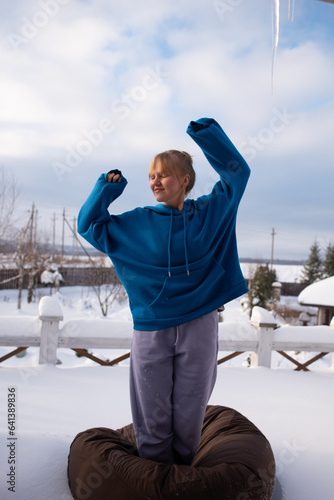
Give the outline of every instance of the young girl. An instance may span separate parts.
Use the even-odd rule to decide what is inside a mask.
[[[114,265],[119,278],[127,290],[134,326],[130,368],[130,392],[133,421],[139,455],[166,464],[181,463],[190,465],[197,451],[206,407],[216,380],[218,336],[217,308],[248,291],[240,268],[237,251],[235,229],[237,210],[250,173],[249,167],[218,124],[214,119],[203,118],[189,124],[187,132],[199,146],[220,178],[209,195],[202,196],[195,200],[184,199],[196,181],[190,154],[173,150],[159,154],[153,159],[149,171],[150,187],[158,204],[132,210],[120,215],[109,215],[108,207],[123,191],[127,183],[119,169],[100,176],[92,192],[81,209],[78,219],[78,232],[97,249],[109,255]]]

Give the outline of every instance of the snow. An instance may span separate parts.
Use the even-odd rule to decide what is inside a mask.
[[[298,296],[298,301],[300,304],[311,305],[334,307],[334,276],[322,280],[314,283],[305,288]]]
[[[53,284],[54,282],[54,273],[50,271],[46,270],[45,270],[41,273],[40,280],[42,284]]]
[[[39,315],[42,317],[57,317],[63,319],[63,315],[62,310],[60,304],[58,300],[51,296],[46,296],[42,297],[39,303]]]
[[[251,320],[253,323],[274,325],[278,324],[271,312],[267,310],[257,306],[254,306],[252,312]]]
[[[61,330],[59,335],[64,336],[73,337],[79,334],[82,337],[91,338],[92,336],[97,337],[101,337],[112,336],[114,338],[125,340],[132,340],[133,323],[129,321],[118,321],[107,319],[100,319],[76,319],[67,321]]]
[[[109,367],[98,366],[86,358],[79,358],[69,349],[58,349],[59,366],[38,366],[38,348],[30,347],[23,358],[13,357],[0,365],[0,471],[0,500],[68,500],[72,499],[67,482],[67,459],[70,445],[76,434],[88,428],[101,426],[119,428],[131,422],[129,395],[129,360],[124,361],[117,366]],[[273,369],[261,368],[247,368],[245,364],[247,352],[223,365],[219,365],[217,382],[209,403],[235,408],[257,425],[270,441],[275,455],[278,477],[285,500],[329,500],[333,499],[334,479],[332,471],[334,443],[333,413],[334,409],[334,370],[330,368],[331,354],[319,360],[311,372],[296,372],[287,360],[273,352]],[[130,320],[128,305],[115,303],[108,318],[102,319],[94,296],[90,290],[79,287],[63,287],[57,297],[64,315],[65,327],[71,320],[79,318],[87,333],[93,326],[92,319],[99,318],[99,325],[116,325],[121,335],[127,335]],[[24,295],[21,313],[16,311],[16,291],[2,290],[0,296],[1,335],[9,325],[8,316],[14,315],[23,329],[23,322],[31,331],[38,320],[38,300],[49,290],[40,290],[35,302],[27,304]],[[15,493],[8,491],[7,476],[9,470],[8,458],[10,450],[8,446],[7,410],[8,392],[15,387],[16,399],[16,464]],[[243,311],[239,300],[228,303],[223,314],[224,335],[232,329],[232,323],[237,322],[239,335],[245,337],[250,333],[248,311]],[[101,350],[98,354],[115,357],[122,354],[118,351]],[[307,337],[308,327],[297,327],[296,334]],[[287,326],[274,331],[283,337],[291,328]],[[0,346],[0,356],[13,349]],[[48,305],[46,300],[42,311],[49,313]]]
[[[273,268],[276,272],[278,282],[285,283],[294,283],[301,282],[304,266],[299,264],[273,264]],[[252,262],[243,262],[239,264],[246,279],[252,278],[257,267],[265,264],[259,264]]]
[[[249,322],[239,322],[237,325],[237,329],[235,322],[224,322],[219,324],[219,336],[218,334],[219,340],[224,340],[225,342],[238,340],[239,341],[245,340],[252,341],[257,341],[257,331],[251,326]]]
[[[305,343],[320,342],[318,343],[334,344],[334,327],[330,329],[326,326],[297,326],[291,327],[287,325],[284,325],[280,328],[274,331],[274,337],[275,341],[296,343],[300,341]]]
[[[38,316],[34,317],[33,316],[29,317],[23,316],[14,317],[10,316],[1,316],[1,335],[11,337],[15,332],[19,331],[22,337],[30,337],[34,336],[39,337],[40,335],[40,320]]]

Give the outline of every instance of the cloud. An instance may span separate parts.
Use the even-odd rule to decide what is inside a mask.
[[[306,192],[312,186],[312,211],[321,217],[322,226],[331,232],[333,212],[324,210],[324,192],[326,196],[333,181],[332,120],[334,106],[331,23],[325,18],[319,2],[296,7],[294,24],[282,16],[281,35],[274,76],[274,93],[271,95],[271,14],[269,2],[206,2],[195,0],[190,4],[187,0],[158,2],[154,0],[113,2],[105,0],[55,0],[23,1],[8,4],[1,14],[0,46],[3,74],[0,84],[0,162],[15,169],[21,179],[24,197],[34,196],[35,202],[80,206],[100,172],[115,167],[125,170],[130,184],[116,206],[119,211],[154,202],[147,187],[146,168],[155,152],[170,148],[185,149],[194,154],[198,172],[198,191],[204,190],[211,171],[201,153],[185,132],[189,121],[204,116],[211,116],[217,119],[251,164],[252,176],[240,212],[240,228],[251,225],[266,233],[274,223],[294,221],[297,228],[314,221],[310,233],[320,225],[306,209],[310,203],[298,194],[301,188]],[[55,162],[69,167],[60,180],[54,169]],[[108,120],[108,132],[100,131]],[[72,159],[70,166],[65,161],[70,154]],[[51,194],[46,194],[50,184],[53,188]]]

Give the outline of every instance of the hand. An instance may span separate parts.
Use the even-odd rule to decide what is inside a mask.
[[[121,181],[121,177],[120,174],[114,173],[115,172],[111,172],[107,174],[107,181],[112,183],[119,182]]]

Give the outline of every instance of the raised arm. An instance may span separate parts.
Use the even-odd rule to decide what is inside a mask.
[[[236,148],[227,136],[219,124],[213,118],[202,118],[196,121],[191,121],[186,131],[202,150],[208,161],[221,178],[222,183],[227,185],[231,189],[236,190],[235,195],[240,199],[246,186],[250,173],[250,169],[248,165]]]
[[[113,170],[106,174],[101,174],[96,183],[92,191],[83,205],[78,216],[78,230],[79,234],[97,249],[102,252],[107,253],[110,246],[110,234],[108,233],[107,226],[111,221],[111,217],[108,211],[109,205],[121,195],[127,184],[127,180],[124,178],[119,170]]]

